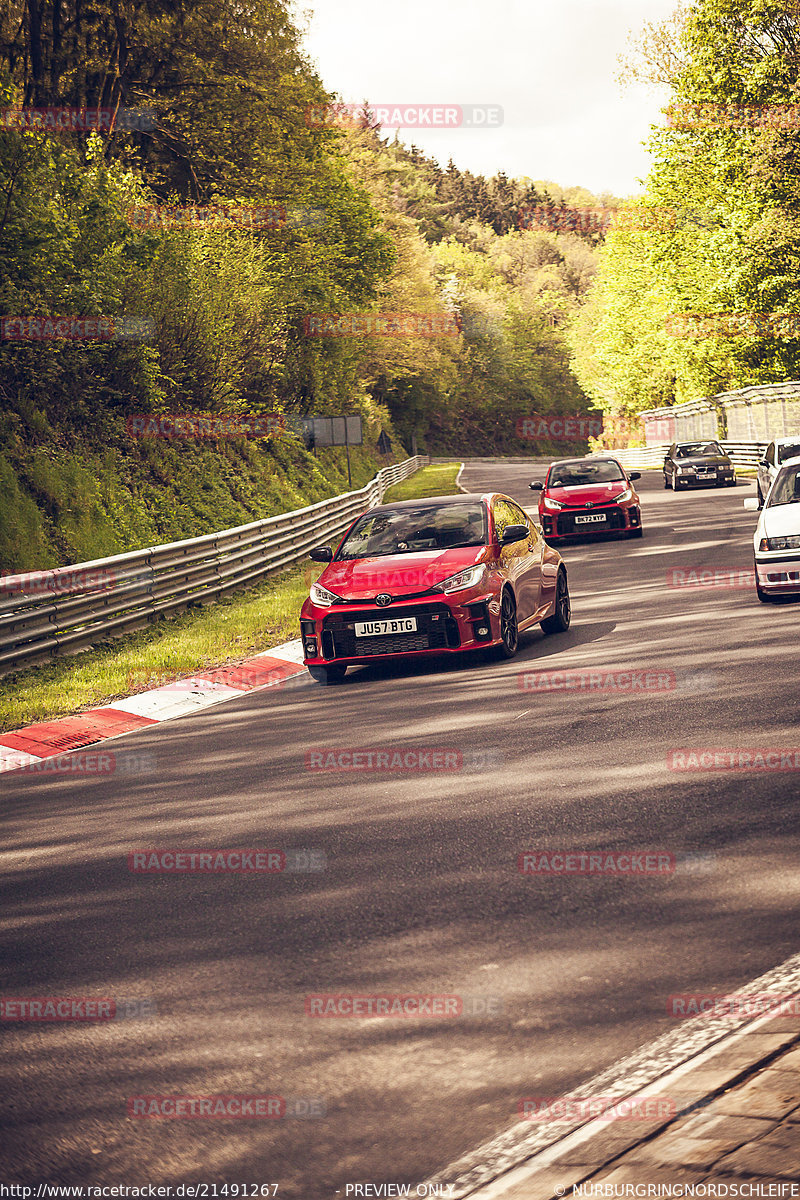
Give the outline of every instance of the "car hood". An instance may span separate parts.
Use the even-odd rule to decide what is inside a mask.
[[[492,554],[488,547],[478,546],[373,557],[354,560],[334,561],[328,565],[318,582],[344,599],[370,599],[385,591],[395,597],[421,592],[471,566],[486,560]]]
[[[709,466],[726,465],[730,463],[729,457],[717,455],[691,455],[693,456],[675,458],[673,461],[676,465],[681,466],[691,465],[692,466]]]
[[[607,503],[623,492],[629,485],[623,480],[618,480],[610,483],[564,487],[548,487],[546,494],[558,502],[572,506],[582,506],[588,503],[594,504]]]
[[[759,523],[763,536],[770,537],[776,537],[800,534],[800,503],[792,503],[763,509]]]

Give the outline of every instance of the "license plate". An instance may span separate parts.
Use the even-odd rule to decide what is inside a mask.
[[[606,515],[601,513],[597,514],[577,515],[575,518],[575,524],[606,523]]]
[[[356,637],[380,636],[417,632],[417,618],[397,618],[395,619],[384,619],[367,622],[357,622],[354,627]]]

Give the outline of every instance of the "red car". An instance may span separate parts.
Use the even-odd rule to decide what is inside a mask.
[[[531,482],[530,489],[540,491],[539,514],[544,534],[549,543],[572,537],[610,533],[623,533],[631,537],[642,537],[640,498],[631,483],[641,477],[638,471],[626,472],[614,457],[591,458],[558,460],[550,465],[545,482]]]
[[[356,518],[333,553],[327,546],[310,551],[312,560],[328,563],[303,606],[300,619],[305,664],[318,683],[336,683],[344,677],[348,664],[368,663],[378,658],[456,653],[494,645],[502,658],[516,654],[519,633],[539,623],[546,634],[565,631],[570,625],[570,605],[566,569],[558,552],[548,546],[534,523],[515,502],[502,494],[488,493],[417,499],[376,507]]]

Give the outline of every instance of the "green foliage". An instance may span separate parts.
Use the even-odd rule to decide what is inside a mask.
[[[696,0],[680,24],[680,42],[663,59],[672,65],[672,124],[653,132],[650,144],[653,162],[643,206],[653,219],[612,231],[600,253],[600,269],[584,310],[577,316],[570,333],[575,373],[588,394],[610,414],[631,416],[647,408],[709,395],[717,391],[797,377],[800,366],[800,341],[766,334],[732,337],[717,328],[701,337],[671,336],[666,326],[669,314],[796,313],[800,310],[796,282],[800,259],[800,135],[795,122],[781,123],[781,107],[798,103],[797,62],[800,45],[800,13],[792,0]],[[762,115],[759,120],[736,120],[736,110],[743,105]],[[713,123],[702,119],[703,107],[722,116]],[[672,214],[672,220],[659,222],[658,213]]]

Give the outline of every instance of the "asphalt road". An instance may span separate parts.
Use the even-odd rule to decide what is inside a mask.
[[[573,628],[557,638],[528,633],[514,662],[418,664],[351,670],[341,688],[321,688],[304,678],[125,738],[115,746],[150,753],[153,769],[135,776],[69,780],[7,775],[0,783],[7,848],[3,881],[2,996],[147,998],[152,1015],[108,1023],[3,1024],[1,1181],[97,1184],[273,1183],[285,1200],[327,1198],[354,1182],[417,1182],[514,1122],[521,1097],[559,1095],[674,1025],[666,1010],[669,994],[733,989],[796,952],[799,903],[797,773],[670,771],[667,756],[678,747],[792,747],[800,744],[795,656],[800,605],[761,606],[752,588],[669,586],[668,571],[749,570],[755,515],[741,509],[755,485],[673,495],[651,472],[642,480],[644,538],[590,543],[565,549],[574,609]],[[129,851],[150,848],[308,847],[325,852],[328,867],[315,873],[148,876],[128,870]],[[125,1105],[132,1096],[226,1094],[316,1098],[327,1116],[269,1120],[128,1118]],[[443,994],[485,999],[495,1013],[448,1019],[315,1019],[304,1014],[304,997],[323,992]],[[521,875],[517,856],[532,849],[655,851],[678,856],[676,871],[658,877]],[[474,756],[460,771],[322,773],[306,769],[306,752],[348,747],[441,748]],[[522,690],[524,671],[658,671],[674,687],[633,693]],[[485,464],[464,471],[465,487],[501,489],[530,507],[528,467]]]

